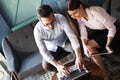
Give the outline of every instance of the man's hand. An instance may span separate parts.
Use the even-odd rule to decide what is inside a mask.
[[[58,72],[61,76],[66,76],[67,77],[70,73],[69,68],[59,63],[55,60],[52,60],[51,63],[54,67],[55,66]]]
[[[69,68],[63,65],[59,64],[56,66],[58,72],[61,76],[65,76],[68,77],[66,76],[70,75],[70,73]]]
[[[76,57],[75,64],[77,68],[77,70],[78,68],[80,72],[84,67],[84,63],[81,52],[80,48],[77,48],[75,51]]]
[[[82,57],[76,57],[75,64],[77,68],[78,70],[79,68],[79,72],[80,71],[84,69],[84,62]]]

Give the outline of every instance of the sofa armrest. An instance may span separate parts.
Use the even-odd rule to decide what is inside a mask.
[[[17,57],[11,47],[7,39],[8,38],[3,38],[2,41],[2,46],[5,57],[7,61],[7,65],[8,71],[12,72],[16,72],[18,67],[16,66],[18,66],[17,61],[18,63]]]

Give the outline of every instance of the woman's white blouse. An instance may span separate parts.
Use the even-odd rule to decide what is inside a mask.
[[[88,16],[88,20],[84,19],[83,17],[79,20],[78,20],[80,32],[81,32],[81,39],[88,39],[88,35],[86,30],[86,26],[87,27],[94,30],[101,30],[108,29],[108,35],[106,36],[110,37],[114,37],[114,36],[116,32],[116,28],[114,24],[114,23],[116,20],[116,19],[109,15],[102,7],[96,6],[92,6],[88,8],[86,8],[86,12]]]

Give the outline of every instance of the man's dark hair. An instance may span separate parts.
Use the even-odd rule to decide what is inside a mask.
[[[45,4],[41,6],[40,6],[37,11],[38,16],[41,17],[48,17],[52,12],[53,14],[53,10],[49,5]]]

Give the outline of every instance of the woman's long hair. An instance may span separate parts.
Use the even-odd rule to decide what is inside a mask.
[[[88,5],[84,3],[79,0],[67,0],[66,6],[66,10],[74,10],[79,8],[81,4],[82,6],[83,4],[83,9],[87,8],[91,5]]]

